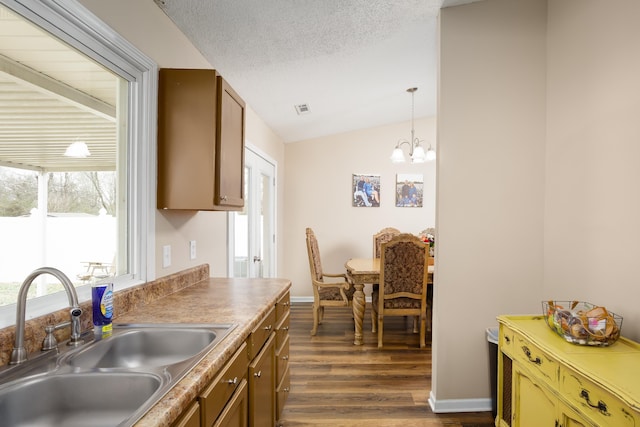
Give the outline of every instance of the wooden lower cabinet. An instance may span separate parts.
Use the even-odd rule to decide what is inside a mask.
[[[194,401],[172,425],[172,427],[200,427],[200,407],[198,401]]]
[[[290,294],[288,292],[280,298],[276,304],[276,373],[276,423],[280,426],[280,421],[285,403],[288,397],[290,389],[289,360],[290,351],[289,350],[290,300]]]
[[[499,316],[500,328],[498,360],[498,414],[495,425],[501,427],[640,427],[640,372],[637,368],[640,364],[640,344],[621,338],[612,346],[602,348],[582,347],[569,343],[549,329],[542,316]]]
[[[248,385],[247,380],[243,379],[231,399],[225,407],[224,411],[222,412],[213,426],[216,427],[244,427],[248,426]]]
[[[272,333],[267,340],[260,352],[250,364],[248,372],[249,390],[249,425],[253,427],[273,427],[275,424],[275,410],[276,406],[275,385],[276,374],[275,361],[275,334]]]
[[[290,297],[287,291],[267,313],[212,381],[203,389],[198,398],[177,420],[171,427],[275,427],[280,418],[290,387],[289,360],[289,339]]]
[[[198,399],[201,407],[200,416],[201,427],[222,426],[247,426],[247,402],[248,398],[247,391],[247,371],[248,361],[247,344],[243,343],[211,382],[200,394]],[[244,411],[244,416],[240,413]]]

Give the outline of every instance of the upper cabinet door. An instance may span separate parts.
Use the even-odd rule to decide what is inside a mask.
[[[218,101],[218,115],[216,139],[216,186],[215,201],[219,206],[244,207],[244,153],[245,103],[220,75],[217,79]]]
[[[240,210],[244,204],[243,196],[244,103],[214,70],[182,69],[161,69],[159,75],[158,114],[158,181],[157,204],[159,209],[203,210]],[[234,94],[233,103],[227,102],[231,98],[223,92]]]

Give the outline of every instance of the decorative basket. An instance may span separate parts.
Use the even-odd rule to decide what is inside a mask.
[[[542,301],[543,312],[547,325],[567,341],[573,344],[604,347],[612,344],[619,338],[622,324],[623,318],[603,307],[586,302],[572,301]]]

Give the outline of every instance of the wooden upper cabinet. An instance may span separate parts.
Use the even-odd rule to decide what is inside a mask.
[[[157,205],[159,209],[206,210],[240,210],[243,206],[245,103],[215,70],[189,69],[161,69],[159,77],[158,116],[158,182]]]

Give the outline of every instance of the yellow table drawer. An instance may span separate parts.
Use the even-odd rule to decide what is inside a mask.
[[[201,409],[202,426],[211,426],[218,416],[243,379],[247,374],[248,361],[247,357],[246,342],[241,345],[232,358],[209,385],[201,394],[199,398]]]
[[[513,339],[513,358],[520,363],[520,365],[526,368],[550,385],[555,387],[558,383],[559,369],[559,364],[556,360],[549,357],[535,345],[518,333],[515,333]]]
[[[508,355],[512,356],[514,355],[513,351],[514,345],[514,335],[515,335],[514,331],[507,327],[503,325],[501,325],[499,333],[499,345],[502,352]]]
[[[578,374],[567,368],[562,367],[560,371],[560,390],[563,396],[568,399],[570,403],[580,409],[581,413],[587,416],[599,426],[624,427],[636,427],[640,426],[640,418],[637,411],[633,411],[619,399],[615,397],[597,385]]]

